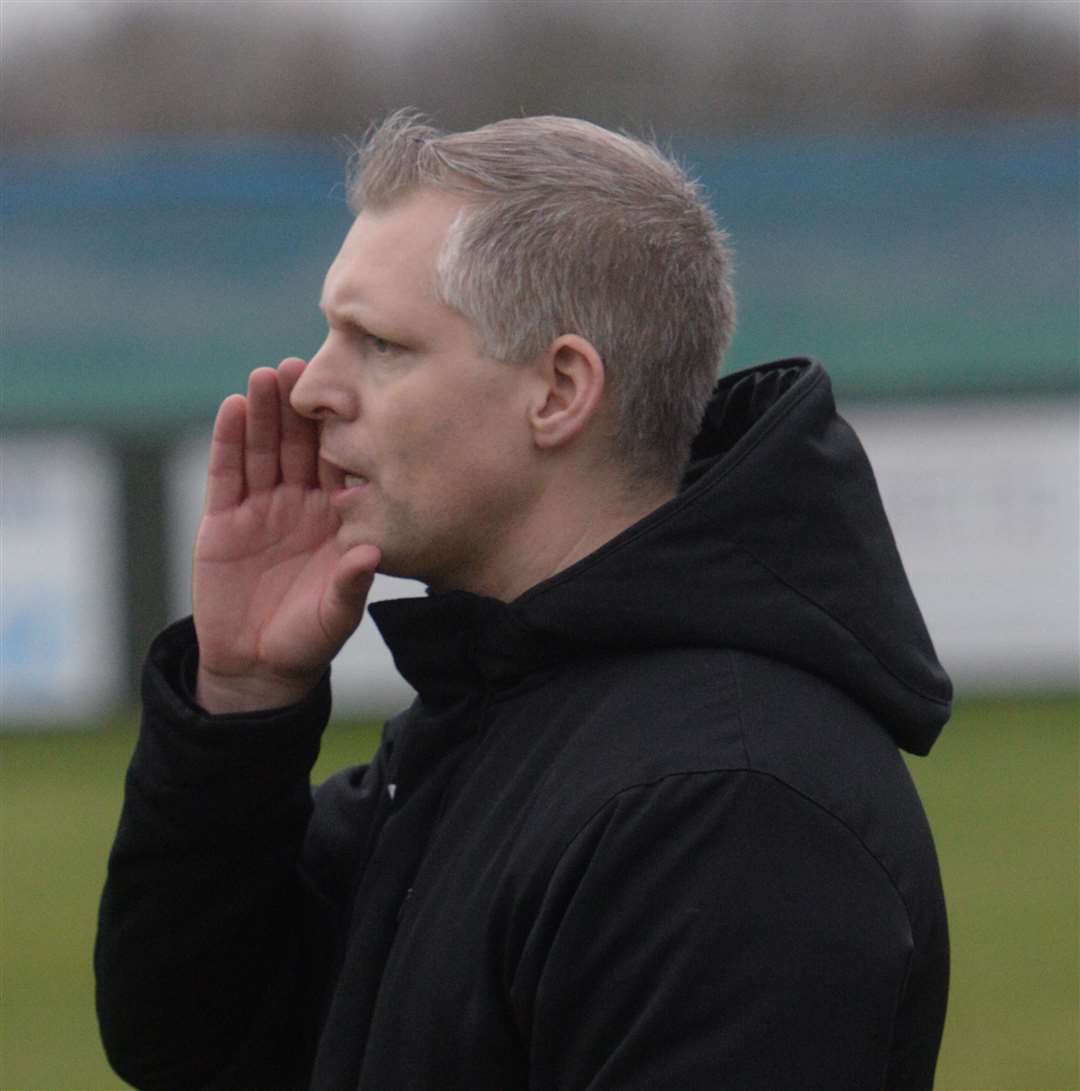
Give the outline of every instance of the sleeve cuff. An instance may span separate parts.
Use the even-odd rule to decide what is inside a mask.
[[[194,717],[205,722],[254,721],[270,721],[297,714],[309,716],[324,706],[327,718],[330,707],[329,668],[313,690],[300,701],[286,706],[256,711],[215,715],[202,708],[195,698],[199,652],[196,634],[192,617],[188,616],[170,625],[157,636],[151,645],[144,665],[142,688],[144,701],[166,702],[171,705],[170,712],[181,714],[184,719]]]
[[[221,773],[241,765],[251,774],[260,767],[271,777],[285,775],[286,769],[311,768],[317,757],[322,734],[331,712],[330,671],[326,672],[316,687],[303,700],[285,707],[247,713],[209,714],[194,701],[194,680],[198,659],[198,646],[193,622],[190,616],[169,626],[153,641],[145,661],[142,680],[144,741],[154,753],[153,765],[169,771],[169,779],[203,778],[212,768]]]

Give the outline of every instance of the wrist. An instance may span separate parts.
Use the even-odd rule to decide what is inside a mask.
[[[318,684],[318,679],[288,679],[252,676],[238,676],[218,675],[200,665],[196,673],[195,699],[198,705],[210,715],[220,715],[261,712],[285,707],[302,701]]]

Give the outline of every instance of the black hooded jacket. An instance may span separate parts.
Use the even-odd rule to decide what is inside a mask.
[[[190,620],[168,629],[152,646],[144,679],[144,718],[102,904],[96,959],[102,1037],[115,1068],[138,1088],[189,1091],[501,1089],[543,1091],[861,1091],[930,1089],[943,1024],[948,962],[944,905],[930,831],[898,748],[925,754],[948,716],[951,692],[911,594],[865,454],[835,409],[825,370],[810,361],[788,360],[732,375],[717,386],[680,495],[581,561],[508,604],[460,592],[372,605],[371,612],[419,699],[388,725],[373,764],[341,772],[312,794],[307,779],[329,709],[328,681],[299,706],[252,716],[207,717],[190,699],[194,636]]]

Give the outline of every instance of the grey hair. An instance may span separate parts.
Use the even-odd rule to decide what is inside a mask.
[[[467,204],[449,231],[436,266],[436,290],[442,300],[475,322],[483,351],[497,360],[520,363],[534,358],[562,334],[575,333],[587,339],[601,356],[613,406],[612,456],[634,481],[678,481],[733,332],[735,310],[728,243],[696,184],[676,162],[652,145],[581,120],[546,116],[503,120],[469,132],[443,134],[409,111],[398,111],[370,132],[350,166],[349,199],[353,211],[386,208],[417,186],[461,195]]]

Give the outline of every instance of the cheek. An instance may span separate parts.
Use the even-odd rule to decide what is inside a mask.
[[[470,429],[455,417],[450,407],[444,406],[437,414],[429,411],[398,415],[393,421],[388,420],[383,462],[383,486],[387,501],[402,514],[408,511],[428,511],[452,504],[462,478],[469,453],[465,449]]]
[[[459,385],[442,384],[438,390],[426,388],[400,400],[381,422],[386,472],[391,476],[400,501],[407,503],[413,500],[430,504],[468,496],[485,487],[497,487],[508,471],[509,466],[520,461],[523,430],[514,428],[514,405],[504,376],[483,383],[468,375]]]
[[[423,461],[435,472],[465,463],[482,462],[486,456],[490,458],[498,444],[499,429],[499,416],[494,402],[487,401],[482,392],[473,397],[445,397],[423,414],[415,430],[414,453],[418,462]]]

